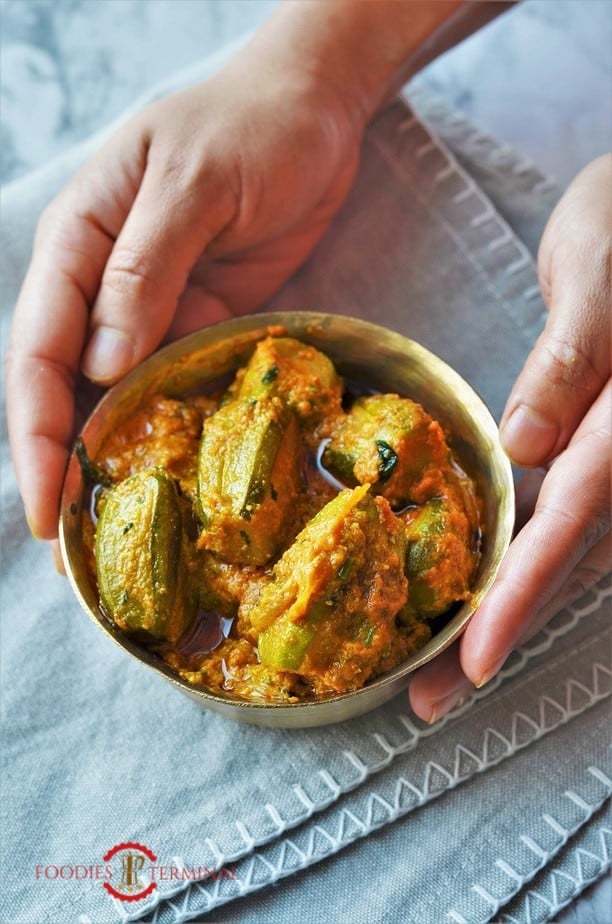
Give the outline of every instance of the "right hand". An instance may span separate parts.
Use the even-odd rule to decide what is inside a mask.
[[[81,372],[92,381],[106,386],[116,381],[168,338],[180,336],[204,325],[258,307],[294,272],[319,240],[347,194],[355,174],[365,117],[337,92],[283,62],[275,67],[267,55],[247,49],[211,80],[155,103],[126,123],[47,208],[39,223],[32,260],[16,306],[7,365],[9,427],[17,479],[33,534],[49,540],[57,535],[60,490],[75,427],[75,393]]]

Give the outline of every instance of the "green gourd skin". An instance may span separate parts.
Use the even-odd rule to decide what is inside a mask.
[[[448,496],[435,498],[426,503],[412,518],[406,528],[406,550],[405,565],[409,586],[407,605],[399,615],[400,623],[409,622],[415,616],[422,618],[432,618],[445,612],[454,603],[467,599],[476,561],[472,546],[473,529],[458,496],[449,488]]]
[[[368,483],[395,507],[420,500],[420,492],[427,491],[428,487],[423,480],[429,474],[447,463],[448,449],[441,427],[426,414],[422,407],[409,399],[392,394],[367,396],[357,399],[347,414],[340,418],[323,453],[322,464],[338,479],[349,486]]]
[[[223,406],[205,422],[198,459],[198,506],[203,528],[199,546],[217,554],[227,561],[239,564],[264,565],[276,554],[283,541],[291,519],[291,510],[301,486],[299,434],[295,416],[276,396],[257,399],[238,398]]]
[[[176,487],[173,480],[161,468],[141,471],[117,485],[106,495],[96,532],[95,548],[96,570],[101,603],[106,614],[119,626],[129,633],[136,633],[158,640],[177,641],[190,624],[196,612],[195,595],[189,591],[181,511]]]
[[[403,572],[405,543],[403,530],[384,500],[372,498],[367,485],[345,490],[325,506],[305,528],[274,568],[275,580],[265,587],[256,606],[250,614],[251,622],[259,635],[258,650],[262,664],[281,670],[293,671],[307,678],[318,678],[339,690],[361,683],[376,670],[395,631],[394,617],[406,600],[406,582]],[[378,575],[382,567],[386,568],[383,579]]]
[[[311,420],[340,411],[343,384],[330,359],[315,348],[288,337],[268,338],[260,342],[246,367],[239,385],[238,396],[242,398],[280,397],[285,405],[293,410],[300,420]]]

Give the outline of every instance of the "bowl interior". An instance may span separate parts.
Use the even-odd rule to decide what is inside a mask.
[[[107,393],[91,415],[81,433],[89,454],[95,455],[109,431],[138,407],[145,397],[160,392],[171,398],[200,392],[246,363],[259,339],[279,329],[326,352],[345,379],[376,390],[396,392],[416,400],[452,434],[452,444],[469,475],[476,480],[484,506],[482,554],[471,597],[421,650],[395,669],[360,690],[319,701],[288,705],[251,703],[193,687],[173,673],[161,660],[109,622],[99,610],[97,592],[86,567],[82,535],[82,514],[86,495],[78,461],[73,453],[66,474],[60,513],[60,540],[66,571],[80,604],[99,627],[127,652],[145,663],[205,707],[235,719],[267,726],[296,727],[322,725],[359,715],[384,703],[406,686],[410,673],[439,654],[459,636],[492,582],[511,538],[514,514],[514,497],[511,467],[499,443],[497,427],[486,406],[466,382],[443,361],[413,341],[391,331],[357,319],[303,312],[249,316],[209,327],[172,344],[153,355]]]

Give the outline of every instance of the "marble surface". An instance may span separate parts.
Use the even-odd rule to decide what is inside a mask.
[[[278,0],[1,0],[0,65],[1,110],[0,183],[10,183],[54,158],[113,119],[149,87],[257,25],[273,10]],[[592,158],[612,147],[612,4],[607,0],[528,0],[428,68],[422,78],[452,106],[565,185]],[[557,919],[568,924],[609,924],[612,920],[612,887],[608,879],[586,894]]]
[[[277,0],[1,0],[0,62],[1,126],[0,182],[7,183],[42,164],[113,119],[147,88],[219,47],[227,41],[257,26],[277,6]],[[484,129],[503,140],[564,185],[589,160],[612,146],[612,4],[607,0],[527,0],[433,64],[426,70],[425,79],[451,104]]]

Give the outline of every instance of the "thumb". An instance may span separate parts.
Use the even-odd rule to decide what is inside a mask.
[[[82,372],[95,383],[109,384],[121,377],[159,345],[171,323],[193,266],[208,244],[230,221],[235,211],[235,199],[230,185],[214,166],[205,161],[192,163],[177,157],[168,147],[156,151],[152,145],[148,153],[147,165],[138,192],[108,258],[90,320],[89,339],[81,361]],[[179,140],[172,144],[180,148]]]
[[[500,425],[502,442],[511,459],[522,466],[537,466],[555,457],[567,444],[578,423],[584,416],[610,374],[610,257],[612,242],[612,154],[592,162],[572,183],[551,216],[542,240],[538,261],[542,290],[549,309],[546,325],[511,392]]]

